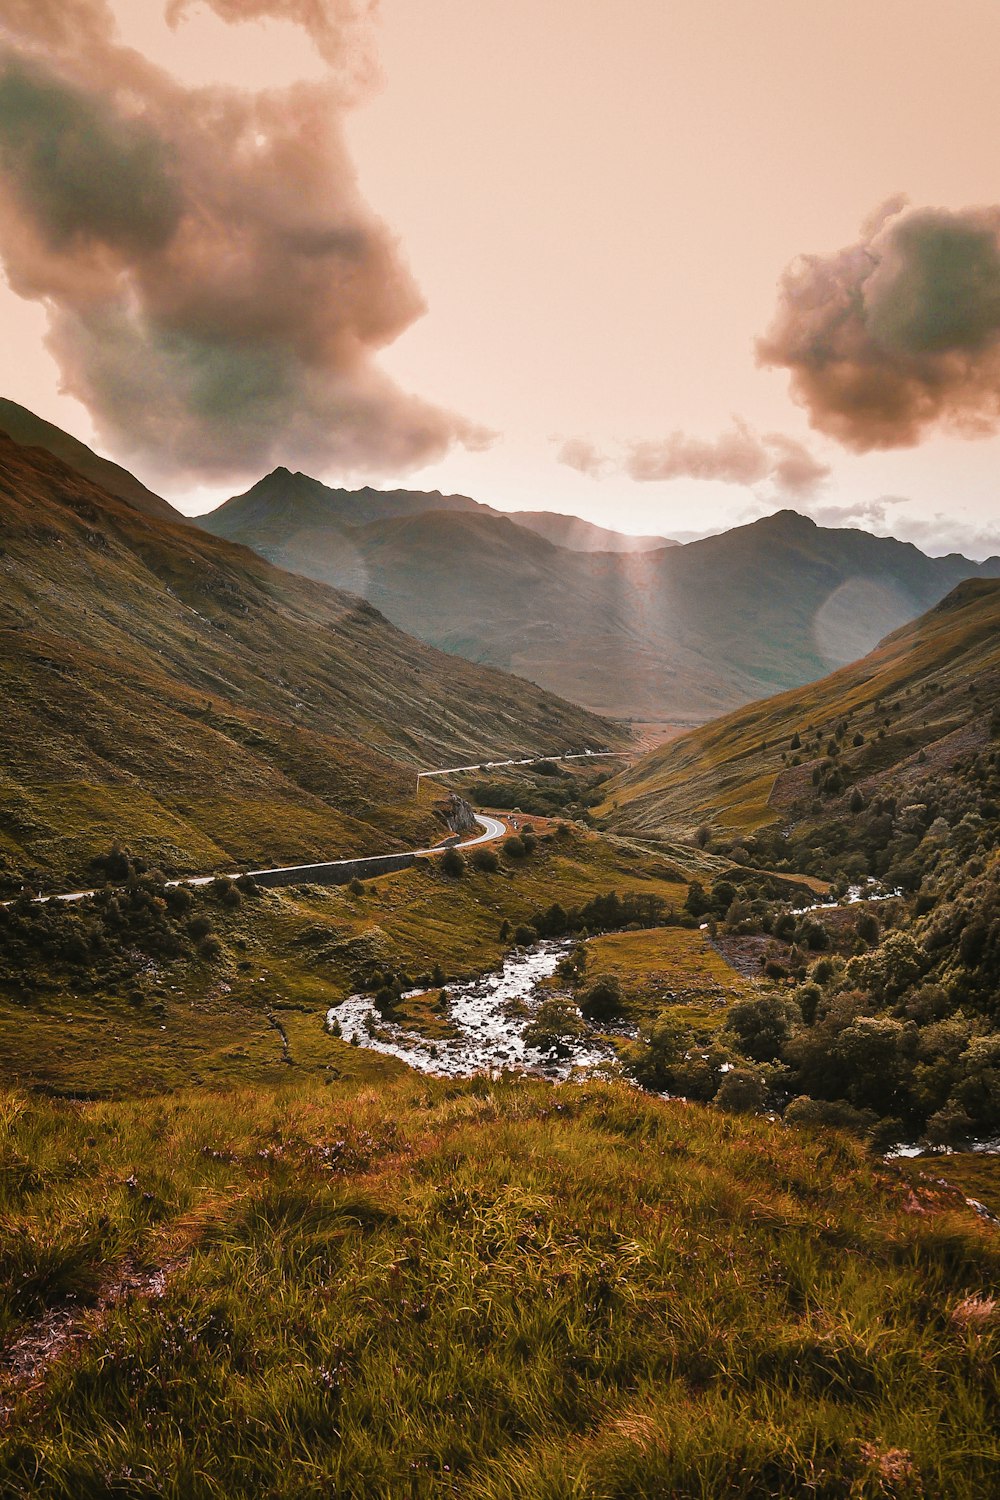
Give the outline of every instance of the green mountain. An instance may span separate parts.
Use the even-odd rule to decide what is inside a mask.
[[[578,550],[530,531],[518,516],[502,516],[463,497],[373,491],[333,492],[307,476],[277,472],[199,521],[206,529],[250,546],[274,562],[367,596],[401,627],[444,649],[512,671],[604,714],[696,723],[760,696],[811,681],[869,651],[883,635],[925,611],[965,577],[1000,575],[1000,558],[980,564],[959,556],[930,558],[911,545],[853,530],[825,529],[790,511],[683,546],[665,544],[650,551]],[[569,541],[572,517],[539,528]]]
[[[902,794],[927,778],[959,776],[971,756],[988,746],[997,726],[992,717],[1000,698],[1000,581],[970,579],[925,614],[893,633],[866,657],[803,688],[757,702],[660,747],[610,782],[602,813],[615,828],[649,836],[688,837],[703,823],[719,838],[761,837],[764,829],[811,828],[841,819],[846,823],[839,846],[849,846],[851,825],[861,810],[886,790]]]
[[[404,635],[364,601],[275,568],[254,553],[191,527],[144,515],[49,455],[0,436],[0,669],[4,706],[0,737],[0,859],[12,875],[35,867],[61,875],[85,875],[88,861],[118,839],[168,869],[210,869],[238,862],[292,861],[405,846],[434,827],[431,803],[414,801],[415,768],[561,748],[599,747],[621,737],[611,726],[527,683],[446,656]]]

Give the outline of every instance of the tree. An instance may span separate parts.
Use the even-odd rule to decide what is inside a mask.
[[[759,1000],[751,999],[736,1002],[727,1013],[726,1024],[744,1055],[758,1062],[768,1062],[778,1057],[791,1034],[794,1012],[787,1002],[777,997],[767,996]]]
[[[695,840],[699,848],[706,850],[711,840],[711,829],[708,824],[704,823],[697,828],[695,836]]]
[[[487,847],[482,847],[475,850],[472,856],[472,863],[475,869],[483,873],[496,873],[500,867],[498,857],[494,849]]]
[[[457,848],[452,847],[447,850],[442,858],[441,867],[445,874],[452,878],[460,878],[465,874],[466,868],[465,858]]]
[[[524,1039],[526,1044],[543,1052],[552,1052],[561,1057],[567,1056],[571,1050],[571,1044],[585,1034],[585,1027],[577,1008],[568,1000],[558,997],[544,1001],[525,1030]]]
[[[591,983],[579,997],[579,1008],[584,1017],[590,1020],[603,1020],[618,1015],[621,1011],[624,997],[621,982],[617,976],[609,974],[595,976]]]
[[[726,1073],[715,1097],[715,1107],[727,1113],[748,1114],[759,1113],[767,1107],[769,1099],[769,1090],[766,1082],[759,1070],[752,1068],[734,1068]]]

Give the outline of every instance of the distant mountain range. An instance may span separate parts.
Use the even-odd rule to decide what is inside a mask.
[[[666,543],[637,552],[601,545],[600,529],[563,517],[498,513],[465,497],[430,493],[332,490],[307,476],[279,469],[198,522],[214,534],[243,542],[281,565],[366,596],[401,627],[445,650],[516,673],[604,714],[694,723],[768,693],[812,680],[870,650],[885,634],[929,608],[965,577],[1000,576],[1000,557],[979,564],[957,555],[932,559],[909,544],[855,530],[825,529],[790,510],[683,546]]]
[[[855,530],[822,528],[791,510],[681,546],[658,537],[635,538],[550,512],[501,513],[466,496],[404,490],[335,490],[306,475],[280,468],[197,522],[206,533],[243,544],[284,568],[367,599],[403,630],[451,654],[510,672],[604,716],[694,724],[761,697],[814,680],[870,651],[884,636],[930,608],[965,578],[1000,576],[1000,557],[979,564],[957,554],[933,559],[909,544]],[[131,475],[12,402],[0,404],[0,425],[19,441],[50,451],[138,510],[178,524],[190,524]]]
[[[605,747],[622,739],[616,728],[526,682],[445,655],[404,634],[364,601],[273,566],[254,553],[155,511],[144,494],[120,499],[36,445],[27,448],[0,435],[0,845],[0,874],[24,878],[33,870],[85,881],[89,860],[119,841],[167,871],[210,870],[247,862],[289,862],[408,846],[434,831],[433,790],[417,801],[414,769],[538,751]]]

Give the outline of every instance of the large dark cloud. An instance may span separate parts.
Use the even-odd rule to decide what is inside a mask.
[[[564,441],[556,456],[557,461],[595,479],[618,471],[639,482],[670,481],[680,479],[711,480],[750,487],[766,481],[790,497],[811,495],[829,474],[829,468],[798,440],[782,433],[757,434],[743,422],[735,422],[729,430],[709,439],[676,430],[664,438],[636,440],[627,446],[617,462],[587,439],[571,438]]]
[[[209,0],[226,21],[278,16],[304,24],[332,65],[329,83],[251,94],[223,88],[189,89],[118,42],[106,0],[0,0],[0,254],[12,289],[46,304],[50,341],[67,390],[87,405],[101,434],[120,452],[141,457],[165,475],[237,476],[277,462],[368,472],[397,472],[438,457],[456,440],[479,446],[485,436],[462,420],[403,393],[379,370],[374,357],[424,310],[393,237],[362,201],[341,130],[345,102],[365,68],[359,37],[368,5],[344,0]],[[176,20],[186,5],[177,0],[168,8]]]
[[[906,209],[903,200],[894,199],[866,225],[858,243],[832,254],[804,256],[785,271],[773,326],[757,347],[761,363],[791,370],[793,395],[806,407],[813,425],[855,451],[914,445],[934,425],[973,435],[992,433],[1000,423],[1000,207],[973,208],[958,212],[936,209]]]

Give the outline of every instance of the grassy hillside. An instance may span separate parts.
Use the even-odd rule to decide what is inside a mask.
[[[761,695],[812,680],[866,652],[888,632],[923,612],[966,577],[1000,573],[1000,559],[979,565],[961,557],[929,558],[911,546],[858,531],[826,530],[790,511],[686,546],[621,551],[622,539],[606,550],[582,521],[539,514],[503,516],[462,497],[393,493],[332,491],[305,476],[278,472],[200,521],[207,529],[253,547],[275,562],[365,595],[401,627],[450,652],[511,670],[598,711],[645,720],[697,722]]]
[[[689,837],[703,823],[720,835],[747,835],[767,825],[847,813],[855,790],[869,801],[883,783],[904,784],[947,769],[990,741],[990,716],[1000,696],[1000,583],[982,580],[964,583],[930,612],[887,637],[876,650],[858,662],[801,689],[753,704],[666,744],[608,783],[606,800],[598,811],[616,828],[649,835]]]
[[[430,805],[414,802],[414,768],[551,748],[601,747],[616,736],[613,728],[530,685],[440,654],[401,633],[365,602],[279,570],[255,555],[191,527],[163,523],[106,494],[53,457],[0,438],[0,675],[5,707],[0,730],[0,862],[15,875],[35,869],[59,879],[85,875],[88,860],[121,839],[153,863],[184,870],[372,851],[423,837],[433,824]]]
[[[8,1493],[26,1497],[157,1496],[170,1500],[433,1497],[536,1500],[596,1497],[932,1496],[979,1500],[998,1486],[996,1238],[952,1191],[910,1184],[845,1141],[648,1098],[621,1086],[407,1079],[296,1090],[182,1094],[157,1103],[66,1106],[5,1094],[1,1330],[7,1351],[0,1464]]]
[[[143,513],[180,524],[188,520],[164,499],[151,491],[127,470],[95,453],[83,443],[14,402],[0,397],[0,431],[22,446],[41,449],[57,458],[108,493],[126,502]]]

